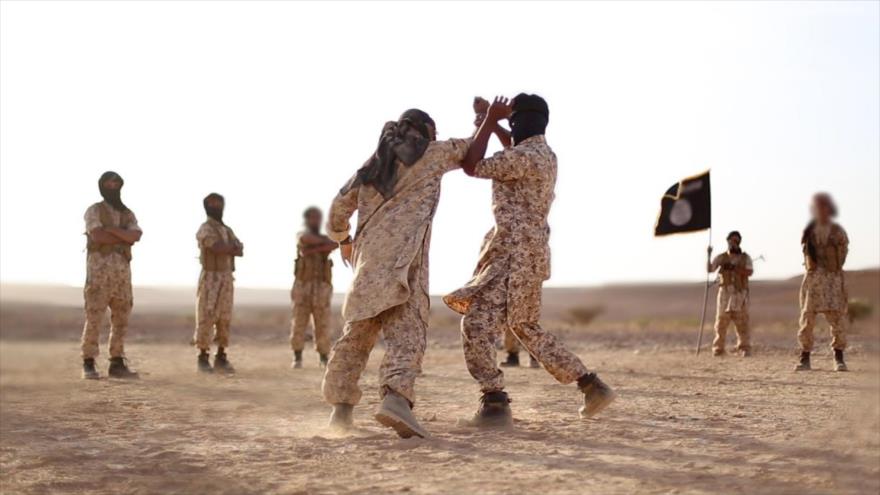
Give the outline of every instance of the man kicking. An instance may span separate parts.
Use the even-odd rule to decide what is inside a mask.
[[[437,142],[435,123],[426,112],[414,109],[404,112],[398,121],[386,123],[375,152],[340,191],[333,202],[328,215],[327,232],[329,237],[340,243],[342,259],[354,267],[354,278],[343,305],[342,314],[345,322],[342,336],[333,346],[322,385],[324,397],[333,407],[330,422],[332,427],[347,428],[351,426],[353,408],[362,398],[358,383],[380,331],[383,335],[386,349],[379,373],[381,405],[375,416],[380,423],[393,429],[402,437],[428,436],[411,411],[415,401],[414,384],[419,373],[426,344],[426,332],[429,313],[428,260],[432,221],[439,200],[441,180],[444,174],[459,167],[469,144],[469,140],[453,139]],[[351,238],[349,220],[356,210],[358,221],[356,236]]]
[[[469,176],[493,179],[493,211],[496,223],[483,246],[474,277],[462,288],[444,297],[444,303],[463,315],[461,326],[463,346],[469,372],[479,383],[483,394],[473,423],[479,426],[503,426],[513,422],[508,396],[504,390],[503,373],[497,366],[495,343],[505,328],[509,329],[529,352],[562,384],[575,382],[584,396],[584,404],[580,409],[581,418],[593,417],[615,399],[615,393],[593,373],[553,335],[545,331],[539,324],[542,284],[550,275],[549,229],[547,218],[553,198],[557,171],[556,157],[543,136],[550,115],[546,102],[537,95],[519,94],[509,106],[506,98],[495,98],[462,163],[462,167]],[[489,139],[504,118],[509,118],[513,146],[483,160]]]

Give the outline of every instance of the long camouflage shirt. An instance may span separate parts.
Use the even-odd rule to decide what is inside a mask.
[[[550,259],[548,214],[555,195],[554,191],[557,174],[557,158],[542,135],[532,137],[513,147],[499,152],[475,165],[475,176],[493,180],[493,212],[496,225],[485,237],[474,276],[464,287],[444,297],[446,304],[455,311],[466,313],[473,297],[497,277],[507,277],[507,322],[536,322],[540,316],[542,282],[550,277]]]
[[[409,167],[398,164],[398,179],[392,195],[387,200],[371,186],[355,186],[337,195],[328,213],[327,230],[329,237],[337,242],[345,239],[350,233],[349,218],[358,211],[358,223],[353,245],[354,278],[345,299],[342,311],[345,321],[356,321],[373,317],[385,310],[401,304],[413,296],[423,299],[420,309],[424,320],[428,318],[428,254],[433,217],[438,203],[442,175],[459,167],[469,145],[469,140],[453,139],[432,142],[419,160]]]
[[[801,309],[805,312],[821,312],[830,311],[845,313],[848,309],[848,296],[845,279],[845,275],[842,267],[846,260],[849,242],[847,234],[840,225],[833,223],[825,227],[819,226],[815,227],[812,235],[819,257],[830,255],[836,258],[835,262],[825,263],[838,265],[840,269],[833,268],[829,269],[821,263],[815,265],[808,260],[805,253],[805,262],[806,272],[801,286],[800,297]]]

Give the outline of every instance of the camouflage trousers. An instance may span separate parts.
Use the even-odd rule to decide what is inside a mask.
[[[516,337],[510,329],[505,329],[504,334],[503,347],[506,352],[511,353],[519,353],[521,349],[519,342]]]
[[[293,351],[300,351],[304,350],[306,332],[310,319],[314,325],[315,345],[317,352],[322,355],[330,353],[330,329],[332,286],[329,282],[319,281],[295,281],[291,294],[291,298],[293,303],[290,338],[290,344]]]
[[[230,326],[232,315],[234,287],[233,288],[234,279],[231,271],[208,271],[202,270],[198,285],[196,309],[196,326],[192,342],[199,350],[210,350],[212,338],[218,347],[227,348],[229,344]]]
[[[428,304],[427,298],[412,296],[407,302],[386,310],[374,317],[362,320],[346,322],[341,337],[335,343],[323,378],[322,389],[326,401],[331,404],[357,404],[362,396],[358,381],[365,368],[371,352],[381,331],[386,349],[379,371],[380,398],[389,390],[404,396],[412,405],[415,401],[414,385],[416,378],[421,372],[422,360],[425,352],[427,323],[422,316],[421,306]]]
[[[507,322],[507,278],[491,281],[474,296],[468,309],[461,322],[462,339],[465,357],[469,372],[479,382],[482,393],[497,391],[504,389],[503,373],[497,364],[495,343],[501,336],[502,331],[509,330],[523,347],[542,364],[544,368],[559,382],[565,384],[572,383],[589,371],[578,357],[566,349],[556,336],[544,330],[538,322]]]
[[[813,311],[809,311],[805,309],[801,312],[800,319],[800,327],[798,333],[798,338],[802,351],[809,352],[813,351],[814,341],[814,330],[817,314],[823,314],[830,327],[831,341],[831,347],[835,350],[845,350],[847,346],[846,333],[849,321],[847,312],[833,311],[825,311],[821,312]]]
[[[720,309],[717,313],[714,327],[715,331],[715,337],[713,343],[713,351],[716,353],[723,353],[725,349],[727,330],[732,321],[735,326],[737,337],[736,350],[748,351],[751,348],[750,339],[749,313],[746,311],[724,311]]]
[[[133,303],[132,288],[129,264],[120,255],[113,253],[107,255],[93,254],[89,255],[87,280],[84,289],[85,313],[85,322],[81,339],[81,352],[83,358],[96,358],[99,354],[99,345],[100,329],[103,324],[108,306],[110,310],[109,357],[124,357],[124,340]]]

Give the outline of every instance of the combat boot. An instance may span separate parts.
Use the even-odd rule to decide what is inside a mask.
[[[112,378],[129,379],[138,379],[140,374],[128,368],[124,357],[110,357],[110,364],[108,370],[108,376]]]
[[[604,409],[614,401],[617,394],[594,373],[588,373],[577,380],[578,387],[584,395],[584,404],[579,410],[579,414],[581,418],[588,419],[593,417]]]
[[[213,373],[213,369],[210,362],[210,358],[209,354],[207,350],[201,350],[198,356],[197,361],[197,371],[204,373]]]
[[[330,427],[342,430],[347,430],[353,428],[353,405],[342,403],[333,404],[329,424]]]
[[[500,391],[496,391],[483,394],[480,400],[480,405],[471,422],[471,426],[484,427],[511,427],[513,423],[512,412],[509,404],[511,401],[506,392]]]
[[[99,379],[100,375],[96,367],[94,358],[86,358],[83,360],[83,364],[82,379]]]
[[[224,349],[222,348],[218,348],[214,361],[213,368],[216,371],[227,374],[234,374],[235,372],[234,368],[229,361]]]
[[[319,361],[319,365],[321,369],[326,368],[328,361],[328,355],[326,354],[320,354]]]
[[[295,369],[299,369],[302,368],[302,351],[294,351],[294,358],[291,364],[291,368]]]
[[[799,363],[795,366],[794,371],[807,371],[811,370],[810,352],[802,352]]]
[[[500,363],[500,367],[516,367],[520,366],[519,354],[515,352],[509,352],[506,360]]]
[[[412,413],[411,405],[407,399],[391,390],[386,390],[384,398],[377,412],[374,417],[379,423],[387,427],[394,429],[401,438],[409,438],[413,436],[424,438],[429,436],[428,432],[422,428]]]
[[[535,369],[540,368],[541,366],[539,362],[534,356],[530,355],[530,360],[529,367]]]
[[[842,372],[848,371],[847,365],[845,363],[844,359],[843,350],[834,349],[835,371]]]

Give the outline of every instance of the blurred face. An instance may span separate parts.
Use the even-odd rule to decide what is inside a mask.
[[[322,216],[321,212],[316,210],[312,210],[307,214],[305,219],[307,228],[313,231],[319,231],[322,223]]]
[[[831,220],[833,211],[831,205],[825,200],[818,199],[813,202],[811,209],[812,216],[816,223],[822,225],[828,224]]]
[[[208,199],[206,203],[209,208],[222,211],[224,207],[224,203],[221,199],[213,197]]]
[[[734,235],[730,237],[727,241],[729,250],[735,250],[739,248],[741,240],[740,237]]]
[[[122,184],[119,180],[114,178],[115,179],[110,179],[106,180],[102,183],[102,187],[107,190],[119,190]]]

